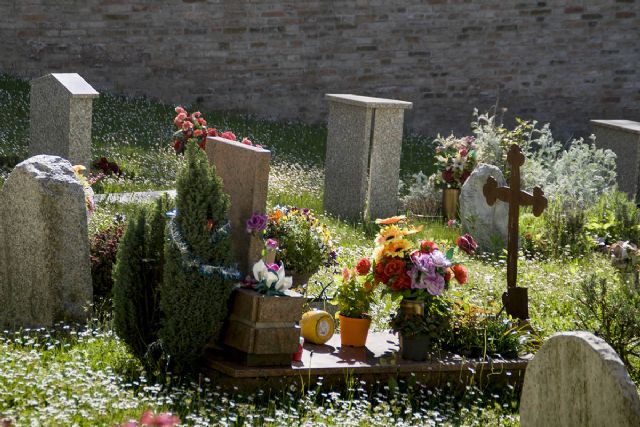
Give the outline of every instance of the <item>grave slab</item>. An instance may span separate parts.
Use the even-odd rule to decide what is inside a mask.
[[[329,112],[325,170],[324,208],[328,213],[347,219],[358,219],[364,216],[373,218],[393,216],[397,213],[397,192],[399,177],[404,111],[412,107],[412,103],[403,101],[346,94],[328,94],[324,97],[329,101]]]
[[[84,322],[88,316],[88,308],[92,300],[92,291],[86,209],[83,185],[76,179],[70,162],[57,156],[39,155],[26,160],[16,166],[9,176],[0,193],[0,225],[2,237],[0,244],[4,253],[3,268],[0,272],[0,291],[3,307],[0,311],[0,325],[10,328],[50,326],[57,321]]]
[[[222,353],[210,350],[205,360],[204,373],[217,380],[219,384],[249,390],[284,387],[302,382],[307,386],[321,381],[324,385],[343,384],[346,378],[357,377],[372,385],[377,381],[384,383],[390,378],[413,377],[425,384],[436,386],[450,382],[463,388],[473,380],[477,385],[504,384],[520,388],[530,356],[513,360],[499,359],[468,359],[448,353],[441,354],[436,358],[422,362],[405,360],[400,357],[398,336],[385,332],[370,332],[368,338],[366,347],[361,348],[349,347],[341,347],[339,334],[335,334],[326,344],[320,345],[305,343],[301,362],[292,362],[290,366],[264,367],[248,367]]]
[[[231,202],[229,213],[231,228],[232,249],[240,270],[245,275],[250,273],[254,263],[260,259],[263,246],[262,240],[249,234],[246,230],[246,221],[255,213],[266,214],[266,205],[271,154],[268,150],[218,137],[208,137],[206,147],[206,153],[210,164],[215,166],[218,175],[223,181],[223,190],[230,196]]]
[[[640,190],[639,182],[640,178],[640,122],[625,120],[591,120],[593,132],[596,137],[595,143],[598,148],[606,149],[610,149],[617,155],[616,162],[617,182],[620,190],[627,193],[630,197],[637,197]]]
[[[530,363],[526,373],[520,407],[520,422],[523,427],[553,426],[564,427],[576,426],[587,427],[606,426],[627,427],[638,426],[640,422],[640,400],[635,386],[616,352],[603,340],[590,333],[581,331],[558,333],[547,340]]]
[[[89,168],[91,156],[92,101],[100,95],[79,75],[75,73],[53,73],[31,81],[30,102],[30,141],[29,150],[30,156],[42,154],[56,155],[69,160],[73,165],[80,164]]]

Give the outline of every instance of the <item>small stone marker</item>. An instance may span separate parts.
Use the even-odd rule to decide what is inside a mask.
[[[462,226],[465,233],[470,233],[478,243],[478,250],[482,252],[498,253],[506,247],[508,236],[508,204],[498,201],[492,206],[488,205],[484,196],[482,190],[489,176],[494,177],[500,186],[506,185],[506,181],[498,167],[486,164],[479,164],[462,186],[459,201]]]
[[[603,340],[590,333],[581,331],[559,333],[548,339],[536,354],[526,369],[524,384],[520,406],[520,422],[523,427],[571,427],[575,426],[586,427],[614,426],[619,427],[636,427],[640,425],[640,401],[635,386],[616,352]]]
[[[232,249],[241,272],[245,275],[252,271],[253,264],[261,258],[261,252],[264,246],[262,240],[248,233],[246,229],[246,222],[254,213],[265,214],[266,209],[271,153],[267,150],[218,137],[209,137],[205,148],[209,163],[215,166],[218,175],[222,178],[224,191],[230,196],[231,202],[229,217],[231,228]]]
[[[532,206],[534,216],[540,216],[548,204],[541,188],[536,186],[533,190],[533,195],[520,189],[520,167],[524,164],[525,158],[518,145],[512,144],[507,155],[507,161],[511,166],[510,187],[504,186],[498,186],[496,179],[490,176],[483,188],[483,193],[489,206],[491,206],[498,200],[509,203],[508,226],[507,292],[503,294],[502,299],[507,313],[513,317],[524,320],[529,318],[527,288],[517,286],[517,274],[519,227],[519,206]]]
[[[0,325],[10,328],[50,326],[57,321],[72,321],[83,322],[88,316],[87,308],[92,301],[92,287],[85,197],[83,186],[75,177],[70,162],[57,156],[39,155],[18,164],[8,177],[0,194],[0,255],[4,255],[0,273],[0,299],[2,306],[0,313]]]
[[[637,198],[640,189],[639,185],[640,179],[640,122],[625,120],[591,120],[596,138],[595,143],[598,148],[611,149],[616,155],[616,164],[617,180],[620,191],[626,192],[629,196]]]
[[[359,219],[364,215],[373,219],[389,217],[397,214],[397,196],[399,177],[404,111],[413,107],[410,102],[345,94],[326,94],[329,104],[328,130],[325,167],[324,209],[329,213],[347,219]]]
[[[89,167],[91,156],[92,101],[100,94],[79,75],[75,73],[63,73],[61,74],[50,74],[31,81],[30,104],[30,141],[29,150],[30,156],[41,154],[46,154],[59,156],[69,160],[73,165],[80,164]]]

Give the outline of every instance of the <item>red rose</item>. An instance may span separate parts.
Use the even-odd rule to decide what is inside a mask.
[[[398,276],[394,281],[391,287],[393,291],[398,291],[404,289],[410,289],[411,285],[411,279],[406,272],[404,272]]]
[[[463,251],[469,255],[473,254],[477,248],[477,243],[469,233],[467,233],[462,236],[460,236],[456,239],[456,243],[459,248]]]
[[[389,260],[385,266],[384,270],[384,274],[389,277],[392,277],[397,275],[404,271],[406,265],[404,261],[398,258],[394,258]]]
[[[447,183],[453,183],[454,181],[454,174],[452,170],[448,169],[442,172],[442,179]]]
[[[437,250],[439,249],[436,243],[431,241],[422,241],[420,244],[420,248],[421,252],[425,253],[429,253],[433,251],[433,250]]]
[[[357,263],[356,268],[357,272],[361,275],[365,275],[370,271],[371,263],[367,258],[363,258]]]
[[[453,266],[452,265],[451,269],[456,280],[459,284],[464,284],[466,283],[468,278],[468,274],[467,269],[463,266],[459,264],[457,264]]]
[[[208,128],[207,131],[207,135],[211,137],[219,136],[218,135],[217,130],[214,128]]]
[[[383,283],[387,283],[389,279],[389,277],[384,273],[385,267],[386,266],[382,263],[377,263],[374,269],[374,278],[376,282]]]

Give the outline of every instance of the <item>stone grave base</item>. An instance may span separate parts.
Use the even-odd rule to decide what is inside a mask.
[[[275,390],[294,385],[307,388],[312,387],[320,382],[325,386],[339,386],[356,377],[370,385],[378,383],[387,384],[388,380],[415,376],[415,380],[425,385],[436,387],[449,383],[460,386],[461,391],[465,386],[473,384],[481,388],[488,386],[513,386],[519,395],[524,379],[524,374],[530,357],[509,360],[497,359],[486,360],[474,359],[467,359],[447,353],[423,362],[418,362],[400,359],[398,337],[392,333],[369,333],[366,348],[341,347],[339,334],[334,335],[325,345],[305,343],[302,362],[291,362],[290,366],[262,367],[245,366],[230,354],[212,350],[208,352],[204,365],[204,373],[222,387],[237,388],[242,392],[254,392],[259,389],[266,390],[270,389]]]

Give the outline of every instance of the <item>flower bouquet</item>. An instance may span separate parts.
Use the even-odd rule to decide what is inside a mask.
[[[434,141],[437,143],[436,152],[437,168],[439,172],[436,183],[442,188],[456,189],[460,189],[475,167],[477,163],[477,149],[474,137],[469,136],[461,138],[456,138],[452,135],[446,138],[440,136]]]
[[[255,214],[247,220],[247,231],[261,236],[265,242],[265,255],[270,252],[274,254],[274,262],[283,264],[295,277],[305,276],[309,277],[322,266],[331,266],[336,264],[336,253],[329,230],[314,214],[310,209],[301,209],[294,207],[286,207],[276,206],[265,215]],[[297,286],[305,283],[298,283],[294,278],[294,284]]]

